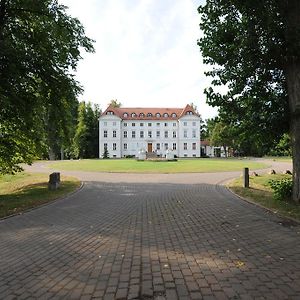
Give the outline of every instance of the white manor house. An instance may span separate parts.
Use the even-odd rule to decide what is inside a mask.
[[[129,156],[138,156],[139,151],[145,151],[154,155],[165,157],[170,150],[178,157],[200,157],[201,152],[200,145],[200,117],[194,110],[192,106],[186,104],[186,108],[124,108],[126,107],[117,108],[110,106],[103,112],[99,119],[99,157],[102,158],[106,146],[110,158],[119,158]]]

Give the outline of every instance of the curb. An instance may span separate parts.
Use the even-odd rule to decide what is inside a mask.
[[[26,209],[23,211],[13,214],[0,218],[0,222],[9,218],[10,218],[22,215],[26,213],[28,213],[32,211],[43,207],[48,206],[62,200],[66,199],[80,191],[83,187],[84,186],[84,182],[80,181],[80,186],[76,189],[74,191],[70,192],[62,197],[56,198],[46,203],[39,205],[38,206]]]
[[[299,226],[300,225],[300,221],[291,217],[286,216],[281,214],[282,213],[277,213],[272,209],[264,206],[249,199],[243,197],[237,194],[233,191],[230,188],[230,187],[223,185],[226,189],[228,191],[238,198],[253,205],[265,210],[282,219],[288,220],[289,221],[293,223],[292,226],[295,225]]]

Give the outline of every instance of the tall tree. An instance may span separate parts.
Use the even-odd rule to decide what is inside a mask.
[[[198,10],[201,15],[200,27],[204,35],[198,42],[204,58],[204,62],[213,66],[206,74],[213,77],[212,86],[219,86],[226,85],[228,91],[222,94],[211,87],[205,90],[209,104],[220,107],[220,116],[238,126],[246,134],[259,136],[264,146],[272,145],[284,133],[290,129],[292,138],[293,158],[293,201],[300,202],[300,57],[300,6],[298,0],[207,0],[205,5],[199,7]]]
[[[19,170],[19,163],[30,163],[32,159],[44,152],[48,147],[48,141],[45,129],[51,122],[55,111],[60,113],[55,115],[56,124],[59,123],[58,138],[66,134],[61,132],[65,129],[65,117],[71,104],[76,100],[77,95],[81,92],[81,88],[72,74],[76,69],[77,63],[80,58],[80,47],[89,52],[93,52],[92,40],[85,36],[84,29],[80,22],[66,14],[66,7],[59,5],[57,0],[0,0],[0,133],[1,138],[0,149],[0,173],[13,172]]]
[[[99,134],[98,119],[101,113],[98,105],[92,105],[89,101],[88,103],[80,102],[78,109],[78,121],[74,138],[73,151],[75,157],[80,158],[95,158],[99,157]]]
[[[109,103],[110,106],[114,108],[120,108],[122,105],[123,104],[116,99],[112,99]]]

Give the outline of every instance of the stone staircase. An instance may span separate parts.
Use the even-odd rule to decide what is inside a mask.
[[[154,152],[147,152],[146,155],[146,159],[157,158],[157,154]]]

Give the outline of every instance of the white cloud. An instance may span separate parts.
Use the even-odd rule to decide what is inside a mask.
[[[99,103],[103,109],[110,100],[116,98],[126,106],[170,106],[181,107],[190,102],[196,103],[202,115],[206,118],[216,114],[216,110],[206,106],[203,91],[208,82],[203,73],[204,68],[199,48],[196,43],[200,34],[197,8],[199,1],[189,0],[165,1],[141,0],[87,0],[83,1],[69,0],[61,0],[60,2],[68,6],[71,15],[79,18],[85,27],[87,35],[96,40],[96,54],[84,54],[84,59],[79,63],[77,78],[86,89],[81,99]]]

